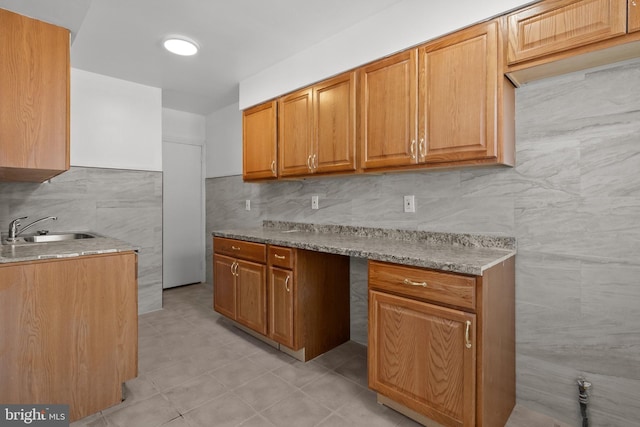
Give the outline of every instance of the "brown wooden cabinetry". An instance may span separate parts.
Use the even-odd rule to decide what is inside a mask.
[[[421,166],[432,167],[471,164],[514,164],[514,88],[503,75],[502,37],[499,20],[494,20],[455,33],[419,47],[363,67],[360,81],[361,165],[363,170]]]
[[[417,97],[418,93],[417,64],[417,49],[411,49],[360,68],[359,88],[360,92],[360,131],[359,135],[360,167],[364,170],[412,165],[417,163]]]
[[[349,257],[224,238],[214,237],[214,309],[228,318],[270,340],[276,346],[303,361],[309,360],[349,340],[350,334],[349,311]]]
[[[627,29],[628,33],[632,33],[640,30],[640,1],[636,0],[628,0],[628,20]]]
[[[0,64],[0,147],[0,181],[27,181],[42,182],[69,169],[69,30],[0,9],[0,50],[2,57]]]
[[[269,245],[268,249],[269,271],[268,297],[269,305],[269,338],[296,352],[295,356],[302,360],[307,361],[349,340],[350,335],[349,310],[349,258],[344,256]]]
[[[627,0],[560,0],[542,2],[508,15],[508,63],[512,64],[567,50],[622,35],[626,33],[626,16]]]
[[[279,132],[279,176],[300,176],[318,173],[347,172],[356,169],[355,139],[355,72],[349,72],[280,98],[278,122]]]
[[[243,325],[262,334],[267,334],[266,274],[266,245],[220,238],[214,238],[214,310]]]
[[[243,179],[247,180],[270,179],[277,178],[277,101],[270,101],[243,111]]]
[[[432,420],[446,426],[496,426],[505,424],[515,403],[515,344],[514,257],[483,272],[482,276],[475,277],[372,261],[369,262],[369,341],[368,352],[369,386],[378,392],[380,401],[422,422]]]
[[[514,88],[503,75],[503,61],[500,26],[499,20],[495,20],[460,31],[419,48],[420,76],[418,160],[428,165],[478,163],[493,163],[514,165]]]
[[[506,18],[508,22],[508,75],[514,83],[521,84],[534,80],[562,74],[637,57],[640,47],[640,20],[637,0],[546,0],[509,14]]]
[[[137,257],[134,252],[82,257],[72,259],[0,264],[0,375],[0,401],[4,404],[70,404],[70,422],[120,403],[122,399],[122,383],[137,376],[138,339],[137,334]]]

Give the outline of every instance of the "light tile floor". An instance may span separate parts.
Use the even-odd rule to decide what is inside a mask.
[[[366,347],[351,341],[307,363],[302,363],[278,351],[232,326],[212,310],[212,290],[204,285],[192,285],[163,291],[163,310],[141,315],[139,319],[139,377],[126,383],[127,398],[123,403],[71,424],[75,427],[165,427],[281,426],[290,427],[321,426],[325,427],[344,426],[418,426],[415,422],[392,410],[376,403],[376,394],[367,388],[366,363]],[[517,405],[507,427],[557,427],[563,425]]]

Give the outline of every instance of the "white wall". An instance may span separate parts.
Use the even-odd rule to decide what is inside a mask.
[[[405,0],[374,15],[320,43],[265,70],[240,82],[239,108],[243,109],[272,98],[382,57],[500,14],[530,2],[521,0],[468,0],[446,1]]]
[[[207,116],[206,125],[206,177],[209,178],[242,174],[242,114],[239,110],[239,104],[236,103],[219,110]]]
[[[184,143],[194,145],[204,145],[206,137],[206,120],[205,116],[171,109],[162,108],[162,139],[165,141]]]
[[[71,166],[78,166],[156,171],[162,171],[162,124],[161,89],[142,85],[77,69],[71,69]]]

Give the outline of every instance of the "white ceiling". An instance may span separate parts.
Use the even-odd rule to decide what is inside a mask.
[[[238,86],[239,82],[361,21],[402,0],[136,0],[0,0],[0,7],[69,28],[72,32],[71,67],[161,88],[164,107],[202,114],[207,114],[238,101]],[[195,57],[179,57],[164,51],[160,43],[170,34],[180,34],[196,40],[202,49]]]

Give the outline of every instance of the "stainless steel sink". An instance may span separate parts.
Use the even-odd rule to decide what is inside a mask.
[[[57,233],[59,234],[51,233],[53,234],[36,235],[26,236],[22,236],[25,242],[35,243],[54,242],[70,240],[93,238],[96,236],[86,233]]]

